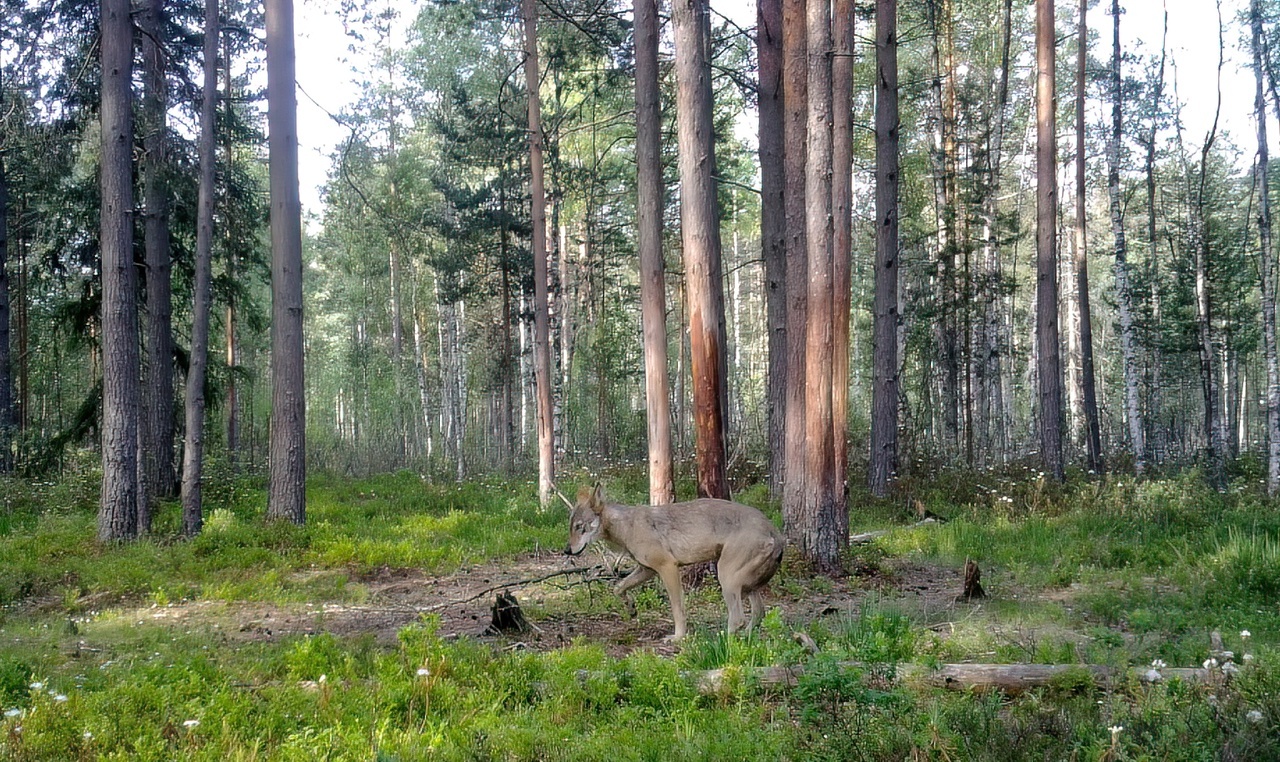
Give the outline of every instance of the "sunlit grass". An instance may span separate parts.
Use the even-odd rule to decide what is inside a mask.
[[[263,523],[265,497],[254,482],[221,483],[213,490],[204,534],[190,542],[176,537],[177,507],[164,506],[154,539],[106,548],[94,543],[93,479],[41,485],[5,482],[0,544],[0,647],[0,721],[0,757],[16,759],[393,759],[665,760],[684,759],[1217,759],[1277,759],[1280,619],[1280,515],[1249,486],[1214,494],[1192,476],[1140,482],[1122,477],[1058,487],[1021,474],[941,477],[914,493],[948,522],[919,526],[904,504],[853,496],[853,528],[901,527],[853,553],[855,561],[891,576],[896,562],[955,567],[970,557],[980,562],[991,598],[979,604],[929,608],[887,587],[850,608],[811,622],[791,621],[776,607],[750,637],[725,637],[719,593],[713,584],[690,593],[691,609],[705,620],[673,659],[642,649],[620,659],[587,639],[541,654],[437,635],[430,619],[402,629],[397,647],[378,645],[371,636],[285,636],[277,642],[246,641],[223,631],[237,606],[363,600],[362,575],[387,567],[445,574],[467,565],[560,546],[564,538],[563,509],[539,510],[532,485],[495,482],[440,486],[405,473],[358,480],[321,477],[309,483],[307,526]],[[1065,682],[1018,699],[926,691],[886,683],[872,664],[965,661],[1196,665],[1206,657],[1211,628],[1250,666],[1228,686],[1124,685],[1109,693]],[[583,586],[526,606],[529,616],[624,615],[621,601],[600,586]],[[762,690],[750,680],[750,667],[801,663],[805,674],[792,691]],[[834,585],[784,567],[774,593],[821,600]],[[609,476],[605,489],[618,500],[642,502],[648,484],[635,469]],[[735,676],[716,695],[700,696],[690,674],[724,666]],[[668,604],[652,584],[636,592],[639,616],[666,621]],[[175,622],[162,616],[167,606],[199,600],[209,615]],[[763,486],[738,496],[778,517]],[[805,629],[819,650],[813,655],[791,635]]]

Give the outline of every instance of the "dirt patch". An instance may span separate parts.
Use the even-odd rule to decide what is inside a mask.
[[[446,638],[467,636],[491,640],[504,647],[550,650],[579,639],[600,644],[616,656],[641,648],[672,654],[677,648],[664,640],[673,629],[664,594],[634,617],[628,616],[610,588],[613,582],[629,571],[630,561],[619,564],[612,557],[572,558],[544,553],[462,568],[449,575],[429,575],[413,569],[383,568],[352,575],[351,581],[364,587],[360,603],[321,602],[286,604],[204,601],[134,610],[128,617],[174,627],[215,629],[231,640],[268,641],[325,631],[344,637],[370,635],[383,646],[395,645],[398,631],[429,614],[439,618],[439,633]],[[781,608],[785,620],[799,625],[826,617],[856,615],[870,596],[934,618],[967,604],[955,602],[962,585],[962,570],[894,558],[871,570],[834,580],[790,579],[765,592],[766,605]],[[714,632],[724,628],[724,606],[714,579],[705,588],[687,595],[691,631]],[[525,633],[496,636],[486,632],[497,591],[510,591],[520,602],[532,627]]]

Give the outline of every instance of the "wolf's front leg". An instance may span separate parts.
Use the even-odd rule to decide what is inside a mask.
[[[686,633],[686,616],[683,598],[682,580],[679,566],[674,562],[657,569],[667,591],[675,624],[675,631],[671,638],[672,642],[682,640]]]
[[[630,592],[634,588],[650,580],[656,573],[653,569],[641,565],[625,578],[615,585],[615,591],[623,600],[630,616],[634,618],[637,614],[636,608]]]

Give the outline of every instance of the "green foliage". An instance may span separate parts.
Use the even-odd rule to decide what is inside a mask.
[[[1279,623],[1265,602],[1275,558],[1271,510],[1247,489],[1216,496],[1193,479],[1075,484],[1053,492],[1014,482],[941,486],[930,495],[929,508],[953,521],[894,532],[875,541],[880,575],[891,575],[905,556],[916,562],[972,557],[981,560],[995,598],[961,617],[948,609],[946,627],[887,588],[846,613],[798,623],[775,606],[750,636],[695,631],[674,658],[643,649],[617,656],[602,643],[582,640],[542,653],[440,635],[439,620],[429,616],[401,629],[394,645],[326,632],[261,641],[237,639],[214,622],[175,623],[120,614],[120,595],[161,608],[180,601],[334,601],[359,599],[358,572],[398,564],[442,571],[487,558],[499,559],[564,538],[561,511],[539,512],[530,485],[468,484],[441,487],[402,473],[354,481],[325,477],[310,483],[310,526],[264,525],[258,484],[221,485],[202,537],[103,548],[93,544],[92,505],[80,502],[93,483],[6,483],[12,520],[0,543],[0,577],[12,602],[0,626],[0,758],[22,760],[91,758],[168,759],[526,759],[530,760],[825,759],[897,760],[914,757],[973,760],[1280,758],[1274,695],[1280,692]],[[1103,693],[1083,668],[1023,696],[974,695],[921,688],[894,680],[893,664],[927,665],[948,659],[1140,665],[1159,657],[1178,667],[1204,660],[1210,627],[1221,630],[1240,667],[1236,676],[1206,684],[1121,684]],[[782,664],[803,667],[793,689],[763,691],[751,678],[754,667]],[[645,480],[623,471],[608,477],[611,493],[642,497]],[[700,696],[695,672],[725,668],[724,690]],[[792,576],[786,583],[799,596],[819,597],[833,585]],[[871,505],[873,523],[902,521],[898,507]],[[1033,599],[1032,590],[1069,591],[1068,605]],[[795,629],[806,629],[820,649],[812,655],[791,637]],[[748,488],[743,495],[769,509],[766,490]],[[660,596],[646,588],[648,610],[666,611]],[[585,610],[589,603],[572,595],[558,605]],[[947,491],[971,495],[971,502],[948,502]]]

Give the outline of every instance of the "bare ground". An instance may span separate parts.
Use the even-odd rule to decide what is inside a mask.
[[[616,656],[641,648],[672,654],[677,648],[664,640],[673,628],[664,593],[659,604],[643,606],[636,617],[627,616],[611,589],[612,582],[628,570],[631,562],[604,555],[576,558],[542,553],[463,568],[449,575],[432,576],[415,569],[383,568],[350,577],[365,592],[360,603],[319,602],[295,604],[203,601],[133,610],[127,617],[187,629],[209,627],[236,641],[266,641],[322,632],[345,636],[371,635],[381,645],[394,645],[399,630],[429,613],[439,617],[438,633],[447,638],[466,636],[490,640],[502,647],[550,650],[580,638],[603,645]],[[953,612],[971,607],[955,600],[963,585],[961,570],[901,559],[891,559],[842,579],[815,581],[783,573],[765,593],[766,606],[781,607],[785,621],[798,625],[826,617],[856,614],[870,596],[879,601],[894,601],[933,620],[947,619]],[[714,579],[707,579],[703,589],[687,595],[691,631],[716,632],[724,627],[725,609]],[[525,632],[494,635],[488,631],[495,594],[505,589],[519,600],[530,626]]]

